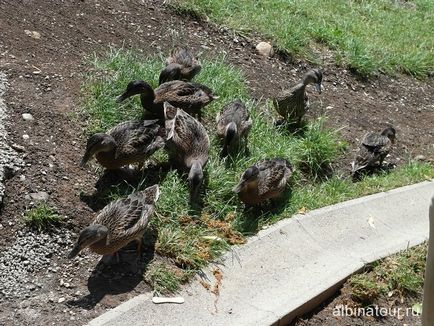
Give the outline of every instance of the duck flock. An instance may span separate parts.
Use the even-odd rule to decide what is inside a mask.
[[[147,82],[140,80],[131,81],[127,86],[125,92],[117,98],[117,103],[139,94],[144,111],[142,120],[122,122],[105,133],[94,134],[88,139],[85,153],[81,162],[82,167],[93,157],[106,169],[118,169],[126,165],[135,164],[141,169],[145,161],[157,150],[163,148],[168,152],[170,162],[179,170],[188,173],[187,181],[191,201],[197,200],[204,179],[203,171],[209,157],[210,141],[206,130],[201,122],[201,112],[204,107],[217,98],[209,87],[189,81],[201,71],[201,65],[188,49],[182,48],[173,51],[159,77],[159,87],[153,89]],[[68,257],[73,259],[83,249],[87,247],[94,252],[103,255],[112,255],[132,241],[137,241],[139,256],[141,247],[142,238],[159,196],[159,185],[154,185],[142,191],[136,192],[123,199],[119,199],[108,204],[88,227],[84,228]],[[278,199],[283,192],[293,171],[290,161],[280,158],[266,158],[257,162],[245,170],[233,190],[246,206],[258,206],[271,199]],[[245,105],[237,99],[230,103],[226,103],[216,118],[216,131],[222,142],[221,156],[234,155],[246,148],[252,121]],[[290,89],[282,91],[273,101],[274,107],[282,118],[280,123],[295,129],[300,128],[302,120],[309,107],[309,103],[305,90],[307,85],[314,84],[317,91],[321,94],[322,71],[313,68],[305,74],[301,81]],[[390,151],[395,139],[395,128],[389,127],[380,133],[370,132],[363,139],[352,165],[353,177],[366,169],[381,166],[384,159]]]

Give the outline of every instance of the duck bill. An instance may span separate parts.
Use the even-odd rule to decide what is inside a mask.
[[[236,186],[231,190],[235,193],[240,193],[244,185],[243,181],[242,183],[241,181],[237,186]]]
[[[318,83],[316,85],[315,83],[315,88],[318,92],[320,95],[322,91],[321,85],[322,84]]]
[[[122,94],[116,98],[116,103],[120,103],[122,102],[129,97],[127,93],[126,92]]]
[[[76,257],[79,253],[81,249],[79,245],[78,246],[78,242],[67,256],[68,259],[72,259]]]
[[[88,150],[83,157],[80,163],[80,167],[84,167],[87,163],[91,157],[91,154]]]

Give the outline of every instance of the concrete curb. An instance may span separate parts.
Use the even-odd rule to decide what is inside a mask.
[[[179,294],[185,298],[184,305],[156,305],[152,303],[150,293],[139,296],[91,321],[89,326],[112,325],[272,325],[285,325],[296,317],[311,310],[335,292],[349,276],[363,268],[366,264],[421,243],[428,239],[428,207],[434,191],[434,181],[429,181],[341,203],[283,220],[252,237],[245,245],[235,247],[223,257],[223,264],[218,265],[223,275],[218,298],[197,281],[192,282]],[[213,286],[216,282],[212,272],[217,266],[212,266],[204,272],[203,278]]]

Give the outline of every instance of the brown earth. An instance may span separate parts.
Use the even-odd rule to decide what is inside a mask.
[[[380,296],[373,305],[366,307],[353,301],[350,294],[351,290],[348,281],[336,295],[325,302],[313,312],[299,318],[290,324],[290,326],[333,326],[337,325],[354,326],[415,326],[420,325],[421,319],[419,315],[411,310],[414,304],[422,302],[422,295],[411,296],[402,296],[397,293],[393,293],[390,297],[386,296]]]
[[[187,17],[181,17],[157,0],[106,1],[102,0],[64,1],[24,0],[20,1],[2,0],[0,4],[0,71],[6,72],[10,86],[5,97],[10,112],[9,141],[25,147],[23,157],[26,165],[19,173],[7,180],[6,193],[0,218],[0,249],[3,253],[15,240],[18,231],[24,229],[21,217],[31,203],[25,198],[28,193],[44,191],[50,195],[49,202],[66,220],[65,227],[75,233],[94,218],[97,213],[80,197],[80,193],[92,194],[97,177],[89,171],[78,167],[84,145],[82,131],[87,122],[74,114],[79,110],[81,97],[80,86],[84,75],[93,68],[84,59],[95,52],[101,54],[110,46],[133,48],[146,54],[168,53],[173,46],[184,44],[210,58],[223,53],[229,62],[244,71],[252,96],[258,99],[273,96],[279,90],[297,81],[310,64],[300,60],[286,62],[277,58],[265,59],[255,53],[254,45],[258,37],[247,39],[225,29]],[[321,57],[324,76],[324,91],[322,95],[310,94],[313,105],[310,116],[327,115],[329,125],[339,130],[354,150],[358,141],[367,130],[378,131],[389,122],[396,127],[399,141],[391,159],[400,164],[419,154],[431,160],[434,154],[433,128],[434,116],[434,80],[417,81],[407,76],[392,78],[381,74],[371,80],[361,80],[347,71],[333,64],[333,59],[327,51],[323,51]],[[51,259],[58,267],[57,273],[44,269],[33,276],[42,285],[24,298],[0,298],[0,324],[81,324],[135,295],[149,289],[134,272],[115,279],[109,277],[113,271],[97,267],[99,257],[90,255],[77,262],[69,263],[65,257],[70,248],[65,244]],[[22,120],[22,113],[31,113],[36,120],[32,122]],[[26,35],[25,30],[40,32],[40,39]],[[64,287],[63,282],[70,282],[69,287]],[[30,135],[28,140],[23,139],[24,134]]]

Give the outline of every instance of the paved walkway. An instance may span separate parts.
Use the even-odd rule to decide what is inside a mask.
[[[235,248],[224,257],[224,265],[219,265],[223,276],[219,298],[207,290],[196,280],[189,285],[179,294],[185,298],[185,304],[152,304],[150,293],[141,295],[108,312],[90,322],[90,326],[105,325],[214,325],[285,325],[293,318],[311,309],[334,292],[349,275],[359,270],[366,264],[425,241],[428,235],[428,209],[431,197],[434,193],[434,182],[431,181],[365,197],[317,210],[282,221],[251,238],[247,244]],[[217,283],[211,271],[216,267],[211,266],[206,273],[210,285]]]

